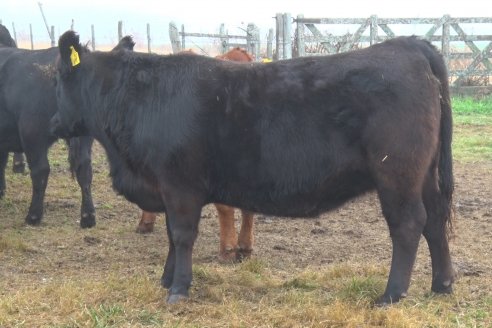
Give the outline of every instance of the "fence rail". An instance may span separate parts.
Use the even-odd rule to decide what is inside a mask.
[[[302,15],[298,15],[296,19],[291,19],[289,14],[277,14],[277,59],[285,59],[298,56],[328,54],[346,51],[374,44],[403,34],[395,32],[401,25],[418,25],[425,29],[425,25],[430,25],[423,33],[416,35],[434,43],[441,51],[449,70],[451,86],[459,86],[474,84],[490,85],[492,77],[492,52],[492,34],[480,34],[466,33],[463,24],[470,24],[486,26],[492,28],[492,17],[466,17],[458,18],[447,15],[437,18],[381,18],[375,15],[365,18],[306,18]],[[356,32],[341,34],[323,33],[319,28],[320,25],[331,26],[358,25]],[[294,33],[290,33],[285,27],[286,23],[291,25],[292,21],[295,25]],[[293,52],[285,51],[285,43],[292,44]],[[451,47],[451,43],[460,42],[461,46]],[[283,45],[284,52],[279,47],[279,43]],[[486,43],[486,45],[478,45],[477,42]]]
[[[233,47],[241,47],[253,55],[256,60],[260,59],[260,50],[261,45],[260,38],[260,30],[255,24],[251,23],[248,24],[244,35],[236,35],[228,34],[225,28],[224,24],[220,24],[219,33],[205,33],[187,32],[184,25],[181,26],[181,30],[179,30],[174,22],[169,23],[169,35],[172,45],[173,53],[177,53],[187,48],[187,39],[192,38],[205,38],[218,40],[220,44],[220,53],[223,54]],[[273,41],[273,29],[268,37],[267,44],[267,51],[272,49],[271,44]],[[268,56],[271,58],[271,52]]]

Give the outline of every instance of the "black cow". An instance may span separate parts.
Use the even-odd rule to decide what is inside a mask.
[[[25,152],[30,171],[33,189],[31,204],[26,219],[26,223],[36,225],[40,223],[43,215],[43,201],[50,171],[47,155],[48,149],[58,138],[49,131],[49,122],[56,110],[55,79],[55,62],[58,55],[58,49],[54,48],[34,51],[21,49],[17,49],[7,29],[0,25],[0,41],[5,47],[0,47],[0,198],[4,195],[6,187],[5,180],[5,168],[9,152]],[[69,139],[69,152],[70,166],[82,190],[82,200],[80,225],[84,228],[95,226],[95,211],[91,194],[92,171],[91,162],[91,149],[93,141],[92,136]],[[126,38],[120,47],[124,47],[128,41]]]
[[[294,59],[267,64],[237,65],[206,57],[181,55],[163,56],[134,53],[90,53],[80,45],[78,36],[69,30],[59,40],[60,60],[57,67],[57,97],[60,111],[52,119],[52,129],[60,135],[93,135],[108,152],[114,188],[147,211],[165,211],[170,247],[161,282],[169,290],[168,303],[174,303],[187,296],[192,277],[192,248],[197,235],[201,209],[206,204],[214,202],[270,215],[297,217],[310,217],[337,207],[353,197],[372,190],[377,191],[393,244],[393,256],[387,287],[379,303],[393,303],[406,295],[421,234],[428,241],[432,262],[432,290],[439,293],[452,292],[453,273],[447,239],[447,227],[450,222],[453,187],[451,147],[452,120],[446,68],[441,56],[431,44],[413,37],[398,38],[361,50],[332,56]],[[70,61],[78,55],[81,63]]]
[[[11,37],[9,32],[4,26],[0,24],[0,47],[11,47],[15,48],[17,47],[15,42]],[[23,157],[22,153],[14,153],[13,165],[13,169],[14,173],[23,173],[25,169],[24,157]],[[2,190],[0,183],[0,195],[1,197],[1,193],[5,188],[5,186]]]
[[[32,51],[3,46],[0,50],[0,197],[5,193],[5,168],[9,152],[24,152],[30,169],[32,182],[32,200],[26,219],[26,223],[36,225],[40,223],[43,215],[43,201],[50,171],[47,155],[48,148],[58,139],[49,132],[49,120],[56,111],[56,101],[54,79],[54,66],[58,53],[58,48]],[[76,139],[70,141],[71,166],[77,176],[77,180],[82,190],[81,227],[92,227],[95,223],[95,216],[91,193],[92,172],[90,154],[93,140],[90,136]],[[4,27],[2,31],[5,39],[5,32],[10,36]]]

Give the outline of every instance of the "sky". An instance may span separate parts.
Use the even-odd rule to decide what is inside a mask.
[[[374,14],[380,17],[440,17],[446,14],[456,17],[477,17],[492,16],[492,0],[415,0],[411,1],[383,0],[338,0],[334,1],[300,0],[248,0],[243,2],[235,1],[203,0],[175,0],[171,1],[157,0],[85,0],[81,1],[53,0],[0,0],[0,20],[12,33],[12,23],[14,23],[18,40],[21,45],[29,42],[29,24],[32,24],[35,45],[41,43],[49,43],[49,38],[37,2],[41,2],[49,25],[54,25],[56,38],[70,27],[73,18],[74,28],[80,35],[82,41],[89,41],[91,36],[91,24],[95,25],[96,43],[105,44],[115,44],[117,40],[117,25],[119,20],[123,21],[123,34],[133,35],[137,43],[146,43],[146,24],[150,23],[153,46],[169,43],[168,28],[169,22],[174,21],[180,28],[183,23],[187,32],[217,33],[222,22],[230,34],[242,34],[248,23],[252,22],[259,26],[261,38],[265,40],[269,28],[275,28],[275,13],[289,13],[294,17],[300,14],[313,18],[332,17],[357,18],[368,17]],[[487,33],[492,34],[492,30]]]

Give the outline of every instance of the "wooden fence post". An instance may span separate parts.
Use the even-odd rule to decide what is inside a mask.
[[[96,47],[95,36],[95,29],[93,23],[91,26],[91,35],[92,51],[95,51]]]
[[[273,59],[273,48],[272,50],[273,42],[273,34],[274,32],[272,28],[268,30],[269,31],[267,39],[267,56],[269,59]]]
[[[305,55],[304,29],[304,23],[297,21],[296,26],[296,31],[295,29],[296,36],[297,56],[300,57],[304,57]],[[298,20],[302,20],[305,16],[303,14],[299,14],[297,17]]]
[[[284,30],[283,18],[284,18],[282,14],[277,12],[276,17],[276,53],[274,57],[275,60],[280,60],[284,59],[283,53],[284,35],[283,28]]]
[[[221,45],[221,54],[225,54],[228,50],[228,44],[229,42],[227,34],[229,34],[225,31],[225,27],[224,23],[222,23],[219,30]]]
[[[179,53],[181,50],[181,43],[180,43],[178,30],[176,25],[174,22],[170,22],[169,25],[169,35],[172,47],[172,50],[174,54]]]
[[[183,23],[181,26],[181,49],[186,49],[186,42],[185,27]]]
[[[151,53],[151,42],[150,29],[150,25],[151,24],[147,23],[147,37],[148,49],[148,53]]]
[[[70,30],[72,30],[73,32],[74,28],[74,19],[71,20],[71,25]]]
[[[34,50],[33,35],[32,28],[32,24],[29,24],[30,32],[30,38],[31,46],[31,50]]]
[[[122,21],[118,21],[118,42],[122,39],[123,35],[123,30],[122,32],[123,27],[123,23]]]
[[[444,17],[445,19],[442,26],[442,45],[441,51],[447,68],[449,68],[450,52],[450,26],[449,22],[450,18],[450,15],[445,15]]]
[[[283,46],[284,58],[287,59],[291,59],[292,57],[292,50],[291,35],[292,37],[291,29],[292,23],[291,25],[292,20],[291,15],[290,13],[284,13],[283,23],[284,25],[284,41]]]
[[[377,15],[371,15],[370,20],[370,45],[374,45],[374,44],[378,43],[378,19]]]
[[[249,23],[247,27],[246,36],[247,43],[246,45],[247,49],[246,50],[250,53],[254,55],[256,61],[258,61],[260,56],[260,38],[259,31],[258,27],[254,24],[253,23]]]
[[[51,27],[51,47],[55,47],[56,46],[55,35],[55,29],[53,25]]]

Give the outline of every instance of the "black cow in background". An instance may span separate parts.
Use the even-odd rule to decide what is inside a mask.
[[[16,48],[15,40],[12,39],[9,32],[8,31],[4,26],[0,24],[0,47],[11,47]],[[14,153],[13,160],[13,164],[12,168],[14,173],[24,173],[25,171],[25,166],[24,157],[22,153]],[[0,194],[2,189],[0,187]]]
[[[32,183],[32,196],[30,208],[25,220],[27,224],[36,225],[40,223],[43,215],[43,204],[50,168],[47,156],[49,147],[58,139],[49,132],[48,128],[50,117],[57,111],[56,104],[54,70],[54,66],[59,50],[55,48],[33,51],[10,47],[0,47],[0,197],[4,194],[6,188],[5,177],[5,168],[9,152],[24,152],[29,166]],[[76,176],[82,192],[81,220],[79,224],[83,227],[90,227],[95,225],[95,213],[91,193],[92,172],[91,163],[91,150],[93,139],[89,137],[84,137],[69,140],[69,150],[71,167]],[[8,31],[2,26],[2,41],[11,37]]]
[[[47,155],[48,149],[58,138],[49,132],[49,121],[57,109],[55,91],[55,62],[58,55],[58,48],[53,48],[42,50],[31,50],[17,49],[7,29],[0,25],[0,41],[4,46],[0,48],[0,198],[4,195],[6,187],[5,178],[5,169],[9,152],[25,153],[32,181],[32,198],[30,208],[25,220],[27,224],[36,225],[40,223],[43,215],[43,204],[50,168]],[[82,137],[67,140],[69,147],[69,159],[72,172],[81,188],[82,198],[80,226],[84,228],[95,226],[95,212],[91,192],[92,173],[91,158],[92,137]],[[125,38],[117,49],[134,45]]]
[[[330,56],[300,58],[266,64],[238,65],[201,56],[178,55],[162,56],[128,52],[108,53],[88,52],[74,32],[70,31],[59,37],[60,59],[57,69],[57,95],[59,111],[52,119],[52,130],[62,136],[93,135],[108,152],[114,188],[143,209],[149,211],[165,211],[169,242],[169,250],[161,282],[169,290],[168,302],[173,303],[187,297],[192,278],[192,249],[197,236],[201,210],[207,203],[219,203],[269,215],[297,217],[314,216],[337,207],[357,195],[376,189],[389,228],[393,249],[391,268],[386,289],[379,303],[393,303],[406,296],[420,238],[424,236],[429,246],[432,263],[432,291],[450,294],[454,277],[447,239],[447,227],[450,222],[453,187],[451,146],[452,120],[446,68],[442,57],[430,43],[413,37],[396,38],[361,50]]]

